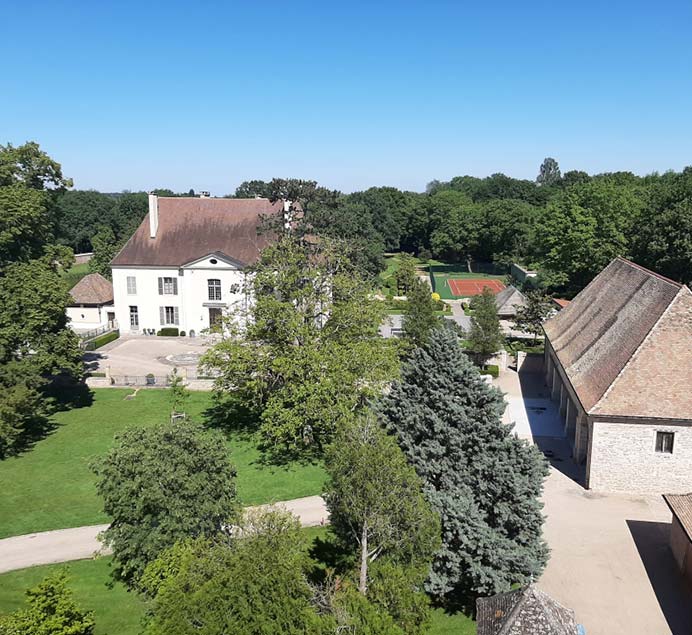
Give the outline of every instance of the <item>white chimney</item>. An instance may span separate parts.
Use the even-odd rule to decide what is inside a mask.
[[[155,238],[157,233],[159,221],[158,210],[158,198],[156,194],[149,193],[148,197],[149,213],[149,217],[150,237]]]

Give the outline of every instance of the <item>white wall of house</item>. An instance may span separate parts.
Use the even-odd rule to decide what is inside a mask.
[[[692,426],[670,425],[663,423],[629,423],[594,421],[590,461],[589,488],[597,491],[650,493],[654,494],[671,493],[689,493],[692,489]],[[656,451],[656,432],[674,433],[672,453]]]
[[[69,321],[68,323],[69,327],[76,331],[84,331],[104,327],[108,325],[108,314],[115,312],[114,305],[105,305],[103,306],[68,306],[66,312]]]
[[[163,327],[176,327],[190,335],[191,331],[198,335],[210,326],[210,309],[219,310],[225,315],[239,303],[243,303],[245,298],[244,287],[246,274],[234,264],[215,255],[211,255],[181,268],[141,267],[113,267],[112,274],[116,316],[122,333],[140,333],[145,329],[159,330]],[[176,281],[177,293],[169,293],[170,285],[160,294],[159,278],[170,278]],[[210,297],[209,280],[220,280],[221,298]],[[172,308],[178,323],[161,323],[161,307],[169,307],[168,311],[164,310],[164,315],[170,317]],[[131,307],[137,307],[138,326],[131,326]],[[128,284],[128,278],[134,278],[134,284]]]

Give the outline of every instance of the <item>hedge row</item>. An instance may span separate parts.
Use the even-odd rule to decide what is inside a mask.
[[[120,335],[118,329],[97,337],[92,340],[88,341],[85,345],[85,349],[88,351],[92,351],[97,349],[112,341],[118,339]]]

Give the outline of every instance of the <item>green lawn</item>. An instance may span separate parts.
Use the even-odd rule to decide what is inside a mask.
[[[12,612],[24,604],[24,591],[35,585],[53,570],[67,566],[70,587],[74,592],[76,601],[84,609],[93,610],[96,623],[95,635],[137,635],[140,631],[145,609],[144,604],[138,595],[126,591],[125,587],[119,583],[111,584],[109,564],[110,556],[91,560],[76,561],[62,565],[46,565],[0,574],[0,614]],[[475,623],[462,613],[448,614],[441,609],[434,609],[428,635],[474,635],[476,631]],[[322,528],[304,529],[309,540],[324,536],[326,530]]]
[[[135,399],[125,401],[124,397],[133,391],[125,389],[95,389],[93,405],[57,413],[53,418],[58,427],[24,454],[0,462],[0,481],[5,485],[0,492],[0,537],[107,522],[107,518],[101,510],[101,502],[95,491],[94,478],[89,468],[90,461],[106,452],[112,443],[114,434],[132,425],[150,425],[167,418],[170,409],[166,390],[140,390]],[[322,466],[315,464],[296,464],[286,467],[262,465],[255,437],[235,433],[228,441],[232,459],[238,471],[238,491],[244,505],[291,499],[320,493],[325,478]],[[188,412],[197,418],[210,405],[211,393],[193,392],[189,401]]]
[[[63,272],[63,277],[67,280],[69,289],[78,283],[80,279],[85,276],[89,273],[88,263],[84,263],[82,264],[76,264],[71,267],[68,271]]]

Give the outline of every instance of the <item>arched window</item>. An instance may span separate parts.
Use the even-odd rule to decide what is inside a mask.
[[[218,279],[208,279],[208,297],[210,301],[221,301],[222,298],[221,293],[221,281]]]

